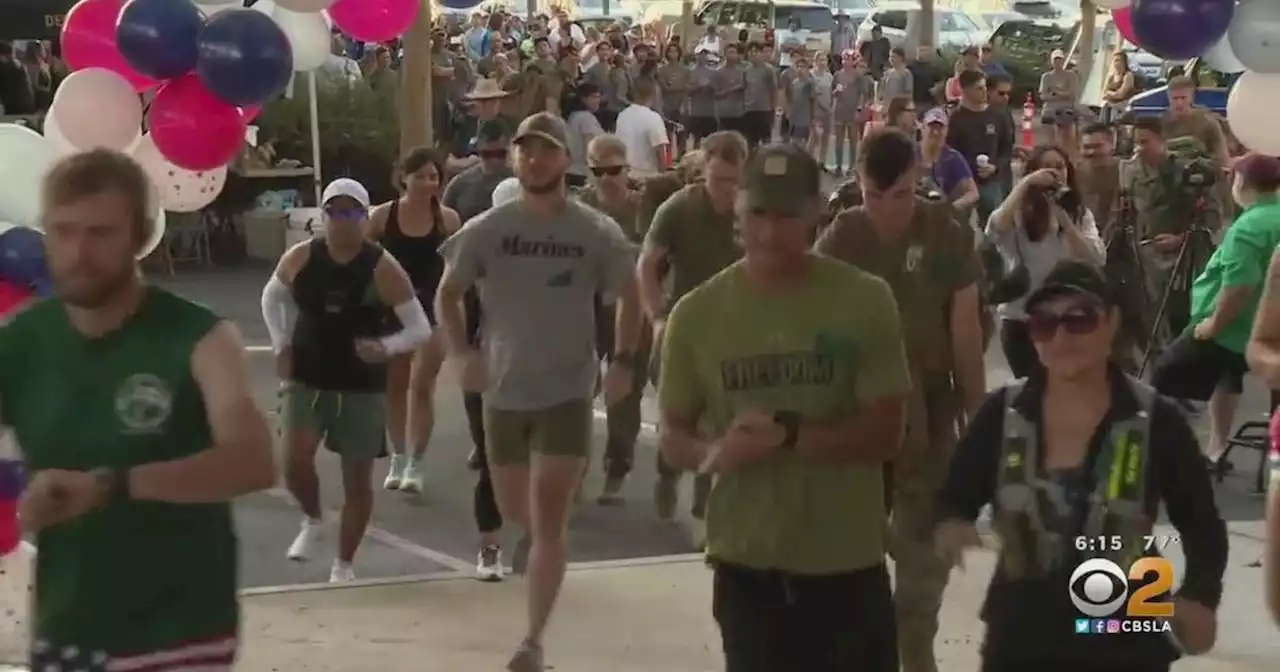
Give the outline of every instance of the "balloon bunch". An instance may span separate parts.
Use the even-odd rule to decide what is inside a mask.
[[[1270,0],[1097,0],[1098,6],[1111,10],[1117,29],[1126,40],[1165,59],[1190,59],[1198,56],[1211,68],[1227,74],[1243,73],[1232,87],[1227,103],[1227,119],[1236,138],[1251,151],[1280,156],[1280,134],[1276,134],[1270,114],[1280,107],[1280,2]]]
[[[18,503],[25,484],[25,474],[21,460],[11,437],[4,436],[4,432],[0,432],[0,557],[8,555],[16,550],[21,542],[21,531],[18,519]],[[0,276],[0,320],[31,298],[31,294],[18,284],[10,282],[7,278]],[[0,233],[0,245],[10,233],[25,229],[8,228]]]

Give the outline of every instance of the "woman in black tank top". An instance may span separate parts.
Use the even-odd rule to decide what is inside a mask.
[[[434,327],[434,297],[445,266],[438,252],[440,244],[460,227],[459,215],[453,210],[442,206],[439,199],[444,173],[443,161],[437,153],[427,148],[418,148],[406,155],[397,169],[402,196],[393,201],[379,206],[371,213],[368,235],[397,260],[408,275],[430,321]],[[442,345],[438,335],[435,335],[415,353],[393,359],[388,365],[387,380],[388,408],[388,432],[392,447],[392,460],[384,488],[414,493],[422,492],[423,478],[420,466],[433,428],[433,391],[444,357]]]

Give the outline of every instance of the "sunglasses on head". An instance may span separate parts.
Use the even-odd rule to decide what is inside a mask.
[[[483,159],[505,159],[508,155],[508,150],[504,148],[500,148],[498,149],[484,149],[476,151],[478,156]]]
[[[358,221],[364,219],[367,213],[367,209],[358,207],[356,208],[341,208],[333,206],[326,206],[324,209],[325,216],[331,220],[344,221]]]
[[[617,165],[615,166],[592,166],[590,169],[593,175],[597,177],[610,176],[615,176],[619,175],[626,170],[626,166]]]
[[[1033,341],[1044,342],[1052,340],[1060,328],[1070,335],[1083,335],[1091,333],[1099,327],[1101,315],[1101,307],[1094,305],[1076,305],[1068,308],[1059,313],[1044,310],[1031,312],[1027,319],[1028,334]]]

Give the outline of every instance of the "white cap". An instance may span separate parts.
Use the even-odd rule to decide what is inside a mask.
[[[1061,59],[1065,59],[1065,53],[1060,49],[1056,49],[1051,52],[1051,60]]]
[[[518,199],[520,195],[520,184],[518,178],[514,177],[510,177],[503,180],[497,184],[492,194],[492,206],[495,207],[501,206]]]
[[[367,189],[359,182],[350,178],[339,178],[326,185],[321,198],[321,207],[337,197],[348,197],[356,201],[364,208],[370,207],[370,199]]]

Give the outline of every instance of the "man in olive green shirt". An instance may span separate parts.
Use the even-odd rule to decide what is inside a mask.
[[[666,200],[657,210],[646,234],[638,266],[641,299],[646,313],[654,325],[654,343],[661,343],[661,332],[670,307],[683,296],[740,258],[741,250],[735,238],[733,204],[736,197],[742,168],[748,153],[746,138],[736,132],[722,131],[710,135],[703,141],[702,150],[706,157],[703,182],[686,186]],[[674,515],[680,472],[665,463],[659,455],[658,464],[659,481],[655,490],[655,502],[659,518],[668,519]],[[695,545],[701,546],[706,496],[710,489],[710,479],[702,475],[695,483],[692,513],[695,520]],[[654,380],[661,374],[660,367],[655,367]],[[660,360],[660,348],[654,355]]]
[[[821,166],[800,147],[779,144],[763,146],[746,167],[736,209],[745,257],[678,300],[665,330],[659,391],[661,453],[672,465],[717,475],[707,507],[707,556],[715,571],[713,611],[721,630],[728,672],[799,670],[807,672],[898,672],[898,657],[892,599],[884,557],[885,512],[882,469],[901,445],[910,380],[895,298],[885,281],[843,262],[811,253],[808,247],[824,208],[820,192]]]

